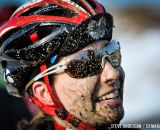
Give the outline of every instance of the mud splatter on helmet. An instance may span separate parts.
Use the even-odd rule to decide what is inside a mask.
[[[22,95],[26,84],[29,82],[29,78],[32,72],[43,63],[48,61],[53,55],[64,56],[71,54],[93,42],[100,40],[106,40],[110,41],[112,37],[113,18],[110,14],[105,12],[104,8],[98,3],[94,0],[33,0],[35,1],[29,2],[18,9],[12,16],[9,21],[0,28],[0,55],[4,78],[8,92],[14,96],[18,96]]]

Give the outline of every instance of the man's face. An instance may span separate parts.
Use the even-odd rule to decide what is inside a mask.
[[[120,66],[115,68],[106,60],[104,61],[105,65],[102,71],[98,74],[93,76],[82,78],[74,78],[70,77],[66,72],[60,74],[54,75],[54,78],[53,83],[55,91],[60,101],[67,111],[86,123],[88,123],[94,126],[97,126],[108,125],[112,123],[119,123],[119,121],[123,118],[124,112],[122,104],[123,86],[124,74],[123,70]],[[101,41],[91,44],[82,50],[71,55],[60,59],[59,62],[69,58],[70,59],[79,53],[85,50],[93,50],[97,48],[99,48],[100,49],[104,47],[104,41]]]

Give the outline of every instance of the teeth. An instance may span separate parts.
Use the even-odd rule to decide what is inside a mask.
[[[106,98],[111,98],[115,97],[115,94],[114,93],[110,93],[108,97]]]
[[[114,98],[118,96],[118,91],[117,90],[115,91],[110,93],[101,97],[102,98],[99,98],[100,101],[103,100]]]
[[[108,97],[104,96],[103,95],[102,100],[104,100]]]

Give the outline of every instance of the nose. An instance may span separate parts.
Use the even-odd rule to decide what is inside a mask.
[[[103,83],[107,83],[109,85],[113,85],[119,76],[120,75],[119,71],[112,66],[107,60],[104,61],[105,63],[104,67],[100,76],[100,81]]]

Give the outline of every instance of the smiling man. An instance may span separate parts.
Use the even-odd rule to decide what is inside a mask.
[[[114,41],[109,42],[103,41],[98,41],[73,54],[63,58],[60,58],[59,64],[68,60],[70,61],[67,66],[66,73],[57,74],[53,76],[53,83],[55,87],[55,91],[56,91],[59,98],[64,107],[71,113],[80,119],[94,126],[98,125],[100,126],[105,125],[109,125],[112,123],[118,123],[123,116],[122,98],[122,94],[121,92],[123,88],[120,80],[120,75],[122,71],[120,64],[120,55],[119,48],[118,44]],[[114,56],[112,61],[110,55],[108,57],[108,54],[111,49],[115,49],[112,56]]]
[[[123,92],[124,72],[121,66],[121,61],[120,44],[114,40],[112,40],[112,34],[113,20],[111,15],[105,12],[104,7],[94,0],[37,0],[39,1],[30,2],[22,6],[14,13],[9,21],[0,28],[1,56],[1,62],[4,74],[4,78],[8,92],[12,95],[20,97],[27,93],[34,104],[35,104],[43,111],[44,115],[39,122],[35,120],[27,125],[23,121],[21,129],[25,129],[29,130],[34,129],[50,129],[63,130],[68,129],[93,130],[97,129],[101,130],[109,128],[110,124],[115,123],[119,123],[123,117],[124,113],[122,102]]]

